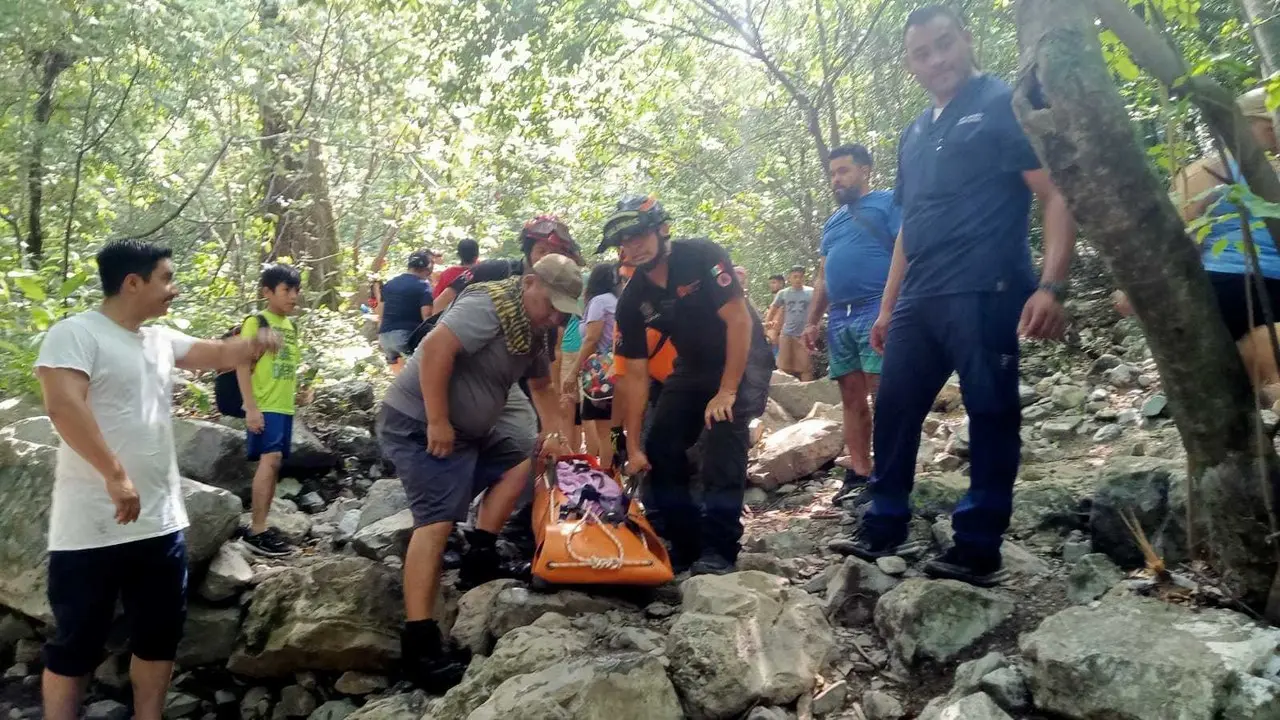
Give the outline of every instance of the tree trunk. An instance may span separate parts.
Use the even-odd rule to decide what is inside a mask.
[[[293,123],[286,116],[282,98],[269,87],[260,99],[263,134],[262,145],[268,166],[264,190],[264,205],[269,221],[273,223],[273,240],[266,261],[287,258],[299,268],[308,270],[306,284],[315,304],[336,309],[340,301],[341,260],[321,144],[313,139],[300,141]],[[278,28],[277,9],[271,2],[264,2],[260,9],[260,19],[265,29]]]
[[[1240,0],[1245,19],[1249,23],[1252,36],[1259,52],[1264,76],[1269,77],[1280,70],[1280,18],[1275,17],[1280,11],[1275,0]]]
[[[1280,71],[1280,18],[1276,17],[1280,10],[1274,0],[1239,0],[1245,21],[1249,24],[1251,35],[1260,57],[1263,77],[1270,78]],[[1280,142],[1280,107],[1273,114],[1273,129]]]
[[[72,65],[73,59],[60,51],[48,50],[32,55],[32,64],[40,76],[39,92],[33,114],[35,125],[28,163],[27,181],[29,198],[28,219],[28,233],[26,243],[26,255],[32,269],[38,269],[43,259],[44,247],[44,232],[41,221],[44,173],[43,154],[48,125],[52,113],[54,87],[58,76]]]
[[[1137,142],[1125,105],[1109,75],[1091,15],[1079,0],[1020,0],[1017,14],[1021,69],[1014,100],[1015,112],[1092,245],[1104,259],[1118,285],[1129,295],[1159,368],[1177,427],[1188,453],[1189,494],[1196,512],[1194,553],[1207,555],[1233,594],[1261,608],[1277,567],[1275,549],[1266,541],[1272,530],[1271,500],[1280,468],[1273,447],[1256,443],[1252,429],[1257,415],[1250,386],[1238,353],[1216,310],[1213,292],[1201,265],[1200,255]]]

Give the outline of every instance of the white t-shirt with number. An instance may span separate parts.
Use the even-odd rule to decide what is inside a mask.
[[[173,434],[171,408],[172,374],[176,362],[185,356],[196,339],[164,327],[144,327],[138,332],[129,331],[98,311],[89,311],[56,323],[49,331],[40,350],[35,367],[74,369],[89,377],[88,404],[108,447],[118,458],[139,494],[141,508],[137,521],[120,526],[102,474],[64,443],[58,449],[49,531],[49,550],[77,550],[109,546],[165,535],[185,528],[190,524],[184,507]]]

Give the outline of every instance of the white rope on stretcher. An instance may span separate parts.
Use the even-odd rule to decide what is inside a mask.
[[[580,568],[587,567],[598,570],[617,570],[626,567],[645,567],[654,565],[653,560],[626,560],[624,547],[608,524],[601,521],[597,514],[592,509],[585,509],[585,516],[572,527],[565,535],[565,551],[577,562],[548,562],[548,568]],[[593,521],[613,543],[618,555],[614,557],[591,556],[585,557],[577,552],[572,545],[573,538],[582,531],[589,521]]]

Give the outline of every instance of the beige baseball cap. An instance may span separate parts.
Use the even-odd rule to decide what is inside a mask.
[[[549,254],[533,265],[532,272],[548,287],[551,303],[555,309],[566,314],[581,315],[582,311],[580,300],[584,287],[581,269],[573,259],[559,254]]]
[[[1274,120],[1274,115],[1267,110],[1267,92],[1265,88],[1256,88],[1239,96],[1236,101],[1243,117],[1270,120]]]

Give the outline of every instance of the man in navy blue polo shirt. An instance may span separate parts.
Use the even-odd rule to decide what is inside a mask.
[[[1019,337],[1058,338],[1066,326],[1062,302],[1076,228],[1065,201],[1041,166],[1012,112],[1010,88],[1000,80],[976,71],[970,34],[955,11],[936,5],[914,11],[907,19],[904,41],[908,69],[930,93],[934,104],[906,128],[900,140],[897,196],[904,216],[872,341],[884,356],[874,427],[875,473],[871,488],[872,503],[855,538],[834,543],[832,548],[868,559],[912,552],[906,533],[911,514],[909,500],[922,423],[950,373],[957,370],[970,423],[971,486],[953,514],[955,547],[924,566],[927,574],[990,586],[1000,581],[1000,546],[1011,515],[1012,491],[1020,457],[1018,378]],[[1044,222],[1044,264],[1039,283],[1034,278],[1028,243],[1029,210],[1033,193],[1042,202]]]

